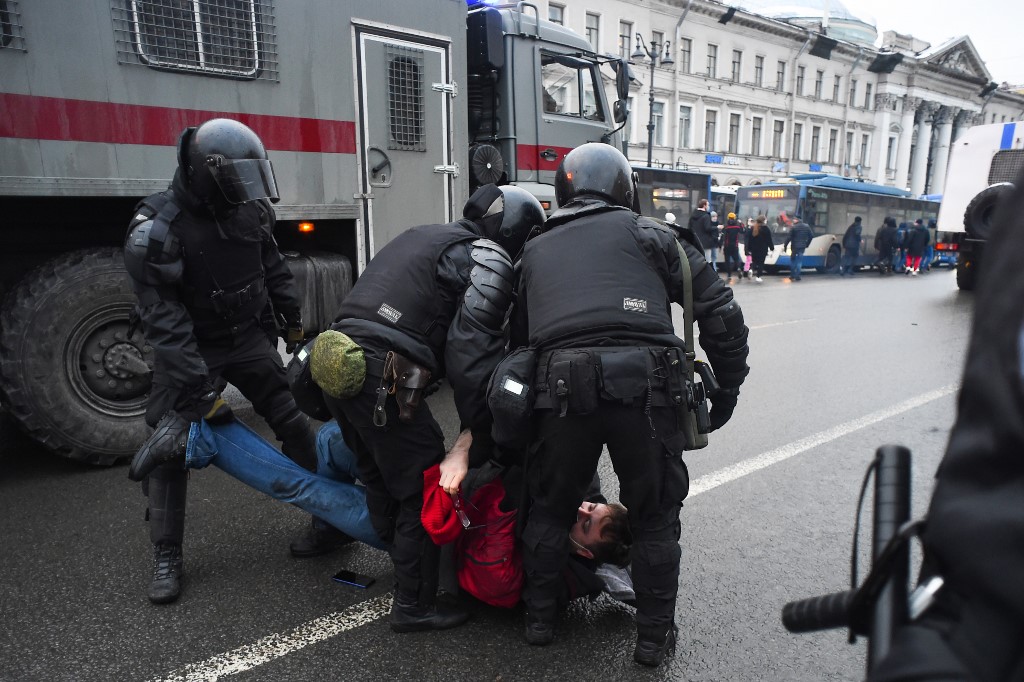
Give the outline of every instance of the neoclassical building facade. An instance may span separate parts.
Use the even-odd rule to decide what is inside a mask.
[[[635,55],[630,119],[624,130],[624,151],[633,163],[680,168],[710,173],[716,185],[755,184],[796,173],[821,171],[908,189],[917,194],[942,194],[951,142],[970,125],[1024,120],[1024,96],[1008,87],[997,87],[969,37],[961,36],[934,47],[909,35],[886,32],[880,49],[873,47],[877,36],[874,25],[858,18],[837,0],[829,0],[826,18],[818,0],[745,0],[745,9],[706,0],[552,0],[540,5],[540,12],[587,37],[598,53]],[[639,53],[653,54],[658,47],[655,62]]]

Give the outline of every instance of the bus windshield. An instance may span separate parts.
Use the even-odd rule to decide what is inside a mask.
[[[768,226],[772,229],[773,233],[785,233],[796,220],[797,201],[799,194],[799,187],[752,187],[740,188],[737,193],[737,218],[744,223],[749,219],[762,215],[766,217]]]
[[[710,182],[710,175],[670,169],[658,169],[643,167],[635,167],[641,214],[663,220],[668,212],[674,214],[676,222],[684,225],[700,199],[706,199]]]

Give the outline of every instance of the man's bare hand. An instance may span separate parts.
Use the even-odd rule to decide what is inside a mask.
[[[440,486],[449,494],[453,496],[457,493],[461,484],[468,472],[469,453],[472,442],[472,434],[468,429],[460,433],[454,445],[440,464]]]

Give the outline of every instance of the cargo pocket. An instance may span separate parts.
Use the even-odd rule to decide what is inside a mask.
[[[685,435],[680,431],[663,440],[664,464],[662,480],[662,494],[661,498],[663,503],[681,504],[688,494],[689,490],[689,478],[688,471],[682,457],[682,453],[686,442]]]

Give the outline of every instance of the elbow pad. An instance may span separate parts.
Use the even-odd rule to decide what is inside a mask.
[[[716,309],[700,320],[701,335],[700,344],[708,356],[717,379],[723,388],[734,388],[739,386],[750,371],[746,361],[749,351],[747,343],[749,331],[745,324],[741,309],[734,300]]]
[[[146,285],[172,284],[179,281],[182,277],[184,266],[181,256],[180,241],[167,229],[161,230],[161,220],[146,220],[136,223],[129,232],[124,248],[124,260],[127,271],[137,281]]]
[[[734,299],[711,311],[699,321],[702,333],[713,335],[719,345],[728,345],[728,342],[733,341],[742,337],[744,345],[748,331],[744,323],[743,313],[738,303]]]
[[[464,313],[485,329],[496,332],[501,331],[512,301],[514,271],[511,261],[503,249],[494,242],[486,239],[478,239],[473,242],[471,256],[474,264],[470,274],[470,283],[463,298]]]

